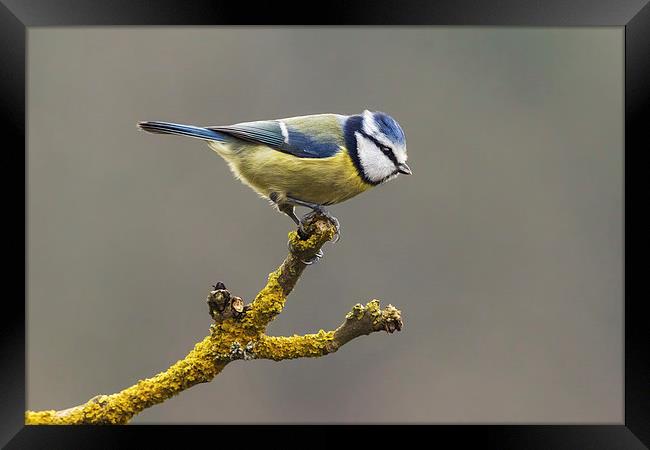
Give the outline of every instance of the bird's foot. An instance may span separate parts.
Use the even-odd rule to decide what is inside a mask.
[[[299,260],[303,263],[307,265],[311,265],[319,261],[324,255],[322,249],[319,249],[312,257],[305,260],[301,259]],[[289,250],[293,252],[293,248],[290,241],[289,241],[287,245]]]
[[[324,256],[323,251],[319,249],[313,257],[305,260],[299,260],[306,265],[311,265],[317,262]]]
[[[328,219],[335,227],[335,233],[333,241],[335,244],[340,238],[340,222],[326,210],[323,205],[304,201],[293,197],[289,195],[286,195],[287,202],[293,205],[306,207],[311,209],[312,211],[303,216],[302,220],[297,221],[295,215],[291,216],[293,220],[297,222],[298,228],[298,234],[301,239],[307,239],[310,233],[307,230],[308,226],[316,216],[320,215]]]
[[[339,220],[323,208],[318,209],[314,209],[308,213],[303,216],[300,222],[298,229],[298,233],[301,238],[304,239],[308,236],[308,234],[305,229],[305,224],[311,221],[315,216],[320,215],[326,218],[333,224],[335,228],[335,232],[334,236],[333,243],[337,243],[339,240],[341,235],[340,230],[341,229]]]

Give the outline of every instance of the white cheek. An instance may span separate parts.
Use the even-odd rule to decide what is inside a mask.
[[[357,145],[359,158],[362,168],[366,176],[371,180],[377,182],[383,180],[395,172],[395,166],[389,158],[371,141],[366,138],[358,132],[356,132]]]

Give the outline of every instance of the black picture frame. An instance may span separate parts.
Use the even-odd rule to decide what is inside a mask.
[[[438,442],[450,437],[456,445],[472,443],[481,447],[510,448],[624,449],[650,446],[650,370],[648,344],[650,340],[644,307],[645,299],[637,287],[639,277],[631,276],[631,259],[641,251],[632,245],[629,195],[637,192],[630,181],[641,179],[632,172],[642,166],[637,160],[650,146],[646,123],[650,94],[650,7],[647,0],[500,0],[439,0],[426,3],[418,0],[364,1],[331,1],[322,9],[312,5],[269,2],[252,7],[247,2],[148,0],[0,0],[1,65],[0,75],[2,130],[5,141],[3,156],[10,159],[5,166],[5,175],[22,174],[24,178],[11,213],[5,210],[5,224],[15,227],[5,234],[4,245],[16,254],[4,260],[9,267],[27,274],[26,252],[26,214],[26,35],[28,27],[98,25],[371,25],[555,26],[619,26],[625,28],[625,199],[624,203],[625,237],[625,414],[624,423],[615,425],[535,425],[461,426],[435,425],[423,427]],[[131,447],[140,438],[152,445],[154,440],[169,441],[170,433],[178,433],[181,439],[202,438],[217,443],[213,427],[143,426],[111,427],[48,427],[24,425],[25,397],[25,306],[17,296],[5,295],[1,332],[2,344],[0,445],[10,448],[111,448]],[[274,440],[289,438],[295,427],[277,427],[273,432]],[[405,439],[403,433],[380,432],[381,440]],[[261,431],[268,433],[264,426],[249,426],[245,432]],[[24,301],[27,295],[25,282],[17,289]],[[13,277],[5,277],[5,287],[17,285]],[[12,178],[11,186],[3,191],[14,193],[17,185]],[[232,438],[242,431],[230,425]],[[637,215],[636,229],[642,226]],[[369,430],[364,439],[375,434]],[[18,244],[22,235],[23,247]]]

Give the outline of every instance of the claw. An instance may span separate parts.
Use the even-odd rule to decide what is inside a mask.
[[[337,243],[340,239],[341,234],[340,229],[341,231],[340,223],[337,218],[328,214],[325,216],[332,222],[335,227],[335,233],[334,238],[331,243]]]
[[[335,229],[335,233],[334,238],[332,242],[335,243],[339,242],[340,236],[340,223],[338,219],[330,214],[330,213],[326,211],[322,211],[322,214],[334,225]]]
[[[308,266],[313,264],[319,261],[320,258],[319,258],[315,256],[313,258],[305,260],[300,260],[303,264],[308,265]]]
[[[305,260],[299,260],[303,263],[307,265],[311,265],[319,261],[324,255],[321,249],[320,249],[316,252],[312,258]]]

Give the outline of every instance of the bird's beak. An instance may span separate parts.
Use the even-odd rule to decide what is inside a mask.
[[[412,172],[409,166],[405,163],[402,163],[398,165],[398,172],[404,174],[411,175],[412,173]]]

